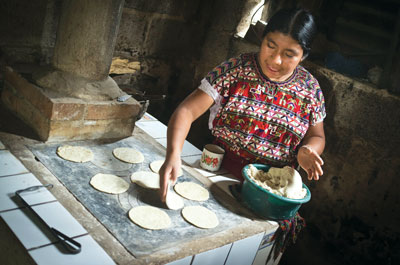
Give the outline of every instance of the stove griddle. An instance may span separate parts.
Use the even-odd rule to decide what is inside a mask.
[[[52,144],[41,144],[29,147],[34,154],[63,184],[121,243],[130,252],[138,258],[169,247],[176,247],[180,243],[208,236],[231,228],[249,220],[230,211],[218,202],[210,191],[210,199],[204,202],[197,202],[184,199],[185,206],[194,205],[201,205],[215,212],[220,223],[215,229],[200,229],[188,223],[182,218],[180,210],[176,211],[167,209],[165,205],[160,202],[157,190],[145,189],[130,182],[130,175],[137,171],[150,171],[149,164],[154,161],[164,159],[165,152],[155,146],[145,137],[139,134],[116,142],[103,144],[94,144],[90,141],[86,141]],[[140,227],[131,222],[128,216],[128,212],[131,208],[140,205],[150,205],[163,209],[170,216],[172,223],[169,229],[157,230],[147,230]],[[114,174],[123,178],[131,184],[130,189],[125,193],[118,195],[107,194],[96,190],[89,184],[90,178],[98,173],[105,173]],[[86,146],[94,152],[94,160],[86,163],[76,163],[64,160],[56,154],[56,149],[63,144]],[[134,148],[142,152],[145,158],[144,162],[139,164],[130,164],[120,161],[113,156],[112,150],[118,147],[129,147]],[[190,181],[203,185],[194,177],[184,170],[183,176],[179,177],[178,182]]]

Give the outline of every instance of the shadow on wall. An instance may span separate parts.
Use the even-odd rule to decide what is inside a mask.
[[[400,264],[399,248],[400,230],[398,225],[400,218],[398,194],[400,165],[400,156],[397,150],[400,148],[400,142],[397,136],[400,132],[399,115],[400,98],[392,95],[383,90],[377,90],[369,86],[328,70],[310,65],[306,67],[318,79],[324,92],[327,108],[327,115],[325,126],[327,144],[323,156],[324,162],[324,174],[318,182],[309,183],[305,181],[312,193],[312,201],[300,208],[300,213],[306,220],[308,225],[295,245],[288,249],[282,260],[282,264],[292,264],[301,260],[310,264]]]

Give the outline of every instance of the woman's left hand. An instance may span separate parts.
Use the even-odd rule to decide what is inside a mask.
[[[302,146],[301,146],[298,152],[297,159],[300,166],[307,172],[309,181],[311,179],[318,180],[321,175],[323,174],[322,166],[324,162],[317,152],[314,149],[308,145],[304,145]]]

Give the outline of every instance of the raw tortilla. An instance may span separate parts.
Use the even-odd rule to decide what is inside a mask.
[[[117,176],[110,174],[104,174],[101,173],[97,174],[91,178],[90,183],[94,188],[105,193],[118,194],[126,192],[129,188],[130,184],[123,179]]]
[[[129,217],[131,221],[143,228],[147,229],[156,230],[168,228],[171,224],[171,220],[169,216],[163,211],[155,207],[149,206],[137,206],[139,207],[132,208],[129,212]]]
[[[219,221],[215,213],[208,209],[202,206],[188,206],[184,208],[183,207],[182,214],[183,218],[190,223],[200,228],[213,228],[219,225]]]
[[[135,149],[131,148],[122,147],[120,148],[115,148],[113,151],[114,156],[120,160],[125,162],[132,163],[141,163],[144,161],[144,157],[142,153],[139,151]]]
[[[182,198],[171,190],[171,186],[170,188],[171,183],[169,181],[167,189],[166,199],[165,201],[168,208],[172,210],[176,210],[180,209],[184,207],[184,204]]]
[[[209,198],[209,194],[208,190],[193,182],[182,182],[180,183],[179,183],[174,186],[174,190],[180,195],[185,198],[196,201],[204,201],[208,199]]]
[[[164,162],[164,160],[157,160],[150,163],[150,168],[153,172],[158,173],[159,173],[159,171]],[[182,176],[183,174],[183,172],[181,168],[180,168],[178,172],[178,176]]]
[[[87,148],[80,146],[75,146],[65,145],[63,146],[59,146],[57,149],[57,154],[62,158],[69,161],[82,163],[83,162],[87,162],[92,160],[94,156],[91,150]]]
[[[131,176],[131,181],[134,183],[136,183],[141,186],[145,188],[155,189],[159,189],[160,187],[160,183],[159,174],[147,171],[137,171],[139,172],[134,172]]]

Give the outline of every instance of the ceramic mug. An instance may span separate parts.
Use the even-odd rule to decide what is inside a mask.
[[[214,144],[208,144],[204,147],[200,161],[200,166],[204,169],[208,170],[209,171],[216,171],[220,169],[221,165],[225,152],[225,150],[219,146]]]

